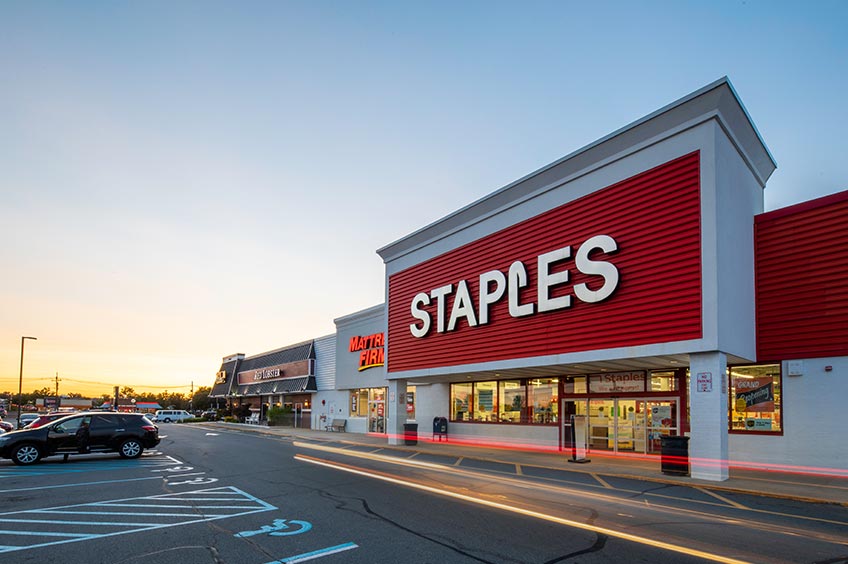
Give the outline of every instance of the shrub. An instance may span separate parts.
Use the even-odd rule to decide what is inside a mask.
[[[269,426],[286,426],[292,424],[293,416],[293,410],[289,407],[275,407],[270,408],[267,413],[267,421]]]

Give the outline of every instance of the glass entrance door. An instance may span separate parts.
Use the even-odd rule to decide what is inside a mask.
[[[661,450],[661,436],[679,436],[679,416],[677,406],[677,400],[640,400],[641,407],[644,411],[646,419],[645,426],[645,435],[646,453],[653,454],[659,454]]]
[[[385,434],[385,388],[373,388],[369,390],[368,415],[368,429],[369,433]]]
[[[646,454],[659,454],[661,437],[665,435],[677,435],[679,430],[678,399],[654,399],[613,398],[609,399],[562,399],[562,414],[588,415],[588,445],[590,450],[600,450]],[[570,424],[563,416],[563,447],[570,447]]]

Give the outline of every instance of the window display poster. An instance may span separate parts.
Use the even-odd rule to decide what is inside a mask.
[[[651,428],[661,428],[665,427],[667,428],[672,426],[672,414],[670,405],[663,405],[659,406],[655,406],[651,407]]]
[[[773,377],[760,377],[758,378],[733,378],[732,383],[735,393],[735,403],[737,411],[756,412],[772,412],[775,408],[774,402]]]
[[[477,390],[477,400],[478,406],[481,411],[492,411],[493,407],[493,390]]]

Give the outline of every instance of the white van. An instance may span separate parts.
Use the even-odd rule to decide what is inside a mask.
[[[157,410],[154,417],[154,422],[162,422],[166,423],[182,421],[184,419],[192,418],[191,414],[184,410]]]

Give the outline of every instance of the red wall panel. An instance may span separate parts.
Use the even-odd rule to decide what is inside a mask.
[[[556,208],[389,276],[389,332],[387,358],[389,372],[439,367],[698,338],[702,337],[701,310],[700,181],[699,152],[695,152]],[[425,307],[433,319],[433,327],[425,337],[417,338],[410,333],[410,324],[418,322],[409,311],[414,295],[442,286],[466,280],[475,306],[480,274],[497,268],[506,274],[512,261],[522,260],[533,283],[522,291],[522,302],[535,301],[536,256],[570,244],[572,259],[564,261],[553,270],[569,269],[569,282],[556,289],[552,296],[571,294],[572,307],[518,318],[509,316],[506,296],[490,308],[490,324],[471,327],[462,320],[454,331],[436,333],[436,305]],[[580,243],[595,235],[609,235],[617,242],[618,250],[604,257],[592,257],[613,263],[619,271],[619,283],[614,294],[600,303],[583,303],[573,295],[572,286],[584,282],[597,290],[599,277],[588,277],[575,269],[574,258]],[[446,310],[450,312],[455,294],[448,297]]]
[[[848,355],[848,347],[848,228],[848,191],[760,215],[755,218],[757,353],[758,359],[766,361]]]

